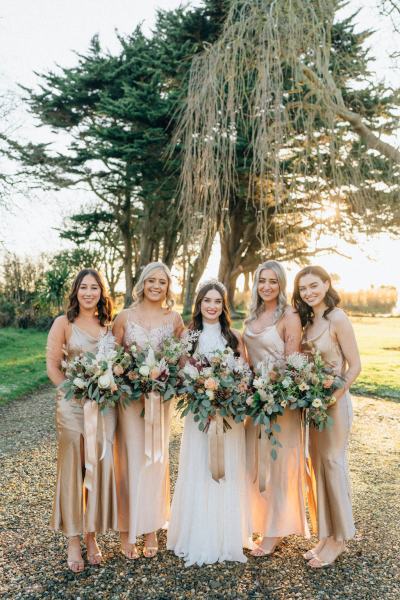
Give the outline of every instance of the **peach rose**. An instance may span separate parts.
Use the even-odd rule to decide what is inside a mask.
[[[160,369],[157,367],[153,367],[150,372],[150,378],[153,379],[157,379],[160,375]]]
[[[120,376],[124,373],[124,369],[123,369],[122,365],[118,364],[113,367],[113,371],[116,376]]]
[[[333,385],[334,379],[333,377],[327,377],[323,382],[323,386],[325,389],[329,389]]]
[[[204,387],[209,390],[216,390],[218,387],[218,382],[214,379],[211,376],[204,381]]]

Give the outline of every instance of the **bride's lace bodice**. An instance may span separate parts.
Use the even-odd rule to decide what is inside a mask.
[[[125,329],[123,342],[125,347],[129,347],[133,344],[135,344],[140,348],[150,345],[154,350],[158,349],[164,339],[167,337],[173,336],[174,332],[174,325],[172,321],[157,327],[148,329],[144,327],[132,320],[127,320]]]
[[[221,326],[219,322],[212,324],[207,323],[203,322],[203,329],[200,334],[197,348],[197,352],[207,356],[211,356],[215,351],[222,350],[226,347],[227,343],[221,332]]]

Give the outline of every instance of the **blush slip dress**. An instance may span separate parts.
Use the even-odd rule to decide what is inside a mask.
[[[57,396],[56,413],[56,420],[58,447],[57,462],[57,477],[51,525],[52,529],[62,531],[68,536],[74,536],[88,532],[102,533],[110,529],[117,529],[117,500],[113,456],[114,433],[116,428],[117,412],[115,408],[109,408],[103,414],[99,412],[97,432],[97,462],[94,467],[92,490],[88,490],[84,487],[85,469],[85,441],[83,405],[73,400],[66,400],[63,394],[59,392]],[[73,323],[71,323],[71,336],[66,346],[67,360],[83,352],[97,353],[101,344],[109,339],[113,345],[113,338],[109,333],[94,337]],[[47,355],[51,358],[53,352],[51,331],[49,332]]]
[[[256,446],[260,431],[260,425],[254,426],[251,417],[246,420],[246,438],[247,464],[250,477],[257,491],[256,496],[257,502],[252,504],[254,529],[265,537],[283,537],[294,534],[310,537],[306,518],[305,501],[305,473],[304,453],[302,441],[302,433],[301,414],[299,410],[292,411],[287,408],[282,416],[278,417],[277,422],[282,430],[276,434],[282,447],[277,450],[277,459],[273,460],[269,451],[266,462],[267,473],[266,478],[266,489],[261,495],[258,489],[258,466]],[[284,343],[278,332],[276,325],[268,326],[261,331],[256,333],[247,324],[243,336],[250,361],[254,368],[262,361],[267,361],[272,369],[273,363],[284,360]]]
[[[328,411],[333,420],[333,426],[320,432],[314,428],[310,428],[310,451],[309,506],[313,527],[317,529],[319,540],[332,536],[337,541],[345,541],[353,538],[355,534],[355,528],[352,511],[351,500],[351,491],[348,468],[347,453],[353,413],[350,393],[347,391]],[[330,321],[327,326],[320,334],[312,338],[307,338],[307,329],[304,336],[303,346],[306,351],[311,343],[321,354],[324,361],[331,366],[336,374],[343,375],[345,368],[345,359],[339,345],[332,334]]]

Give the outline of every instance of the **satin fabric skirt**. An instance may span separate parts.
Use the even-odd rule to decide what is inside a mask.
[[[85,459],[84,424],[84,414],[83,407],[72,400],[67,400],[60,394],[57,399],[56,412],[56,420],[58,447],[57,464],[57,476],[56,487],[51,524],[52,529],[62,531],[68,536],[73,536],[88,532],[104,532],[110,529],[117,529],[117,500],[113,456],[113,446],[116,427],[117,413],[116,409],[109,409],[103,414],[99,412],[97,432],[97,455],[99,460],[104,450],[103,445],[105,443],[105,454],[103,459],[98,461],[94,468],[93,481],[93,487],[91,491],[84,488]]]
[[[225,480],[214,481],[209,470],[208,435],[200,431],[192,415],[188,415],[185,420],[180,452],[179,470],[173,500],[167,539],[167,548],[174,551],[176,555],[183,558],[186,566],[209,564],[217,562],[230,561],[247,562],[242,547],[253,548],[249,493],[245,461],[245,436],[243,424],[237,424],[230,420],[232,428],[224,434],[224,448]]]
[[[310,427],[310,468],[309,499],[310,513],[313,525],[317,529],[319,540],[332,536],[338,541],[345,541],[353,538],[355,534],[355,528],[352,511],[351,500],[351,490],[348,467],[347,454],[350,433],[353,416],[352,404],[350,395],[348,391],[338,402],[329,409],[330,416],[334,419],[332,429],[327,429],[320,432]]]
[[[116,436],[115,459],[117,483],[118,509],[118,527],[121,532],[128,532],[128,543],[135,544],[137,536],[155,531],[166,526],[169,518],[170,510],[169,444],[169,436],[172,411],[172,401],[165,402],[162,406],[164,423],[164,461],[146,465],[145,448],[145,422],[141,414],[144,407],[143,402],[135,401],[125,407],[119,406],[118,411],[118,424]]]
[[[269,453],[272,446],[268,443],[268,452],[266,457],[266,490],[261,494],[259,490],[258,465],[257,455],[260,426],[254,426],[252,418],[246,419],[246,438],[247,466],[251,484],[255,490],[252,503],[252,517],[254,530],[266,537],[283,537],[294,534],[310,537],[306,516],[305,501],[306,494],[304,449],[302,441],[302,433],[301,414],[299,410],[291,411],[287,409],[282,416],[278,417],[277,422],[281,427],[281,431],[277,435],[282,447],[277,449],[277,457],[274,461]]]

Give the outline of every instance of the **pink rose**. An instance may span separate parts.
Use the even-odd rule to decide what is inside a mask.
[[[160,376],[161,373],[159,368],[157,367],[153,367],[150,372],[150,378],[155,380],[156,379]]]

